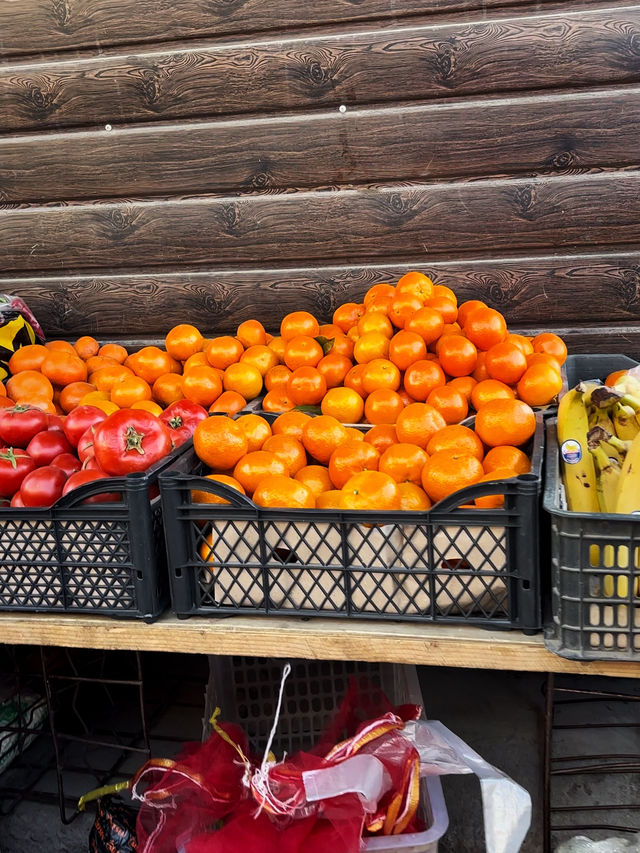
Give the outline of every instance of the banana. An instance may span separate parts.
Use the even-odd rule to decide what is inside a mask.
[[[617,390],[625,394],[628,394],[640,399],[640,380],[627,373],[623,375],[615,382],[614,387]]]
[[[600,386],[593,389],[589,395],[589,405],[598,408],[609,409],[617,402],[621,400],[626,396],[621,389],[611,388],[607,386]]]
[[[587,440],[589,449],[593,452],[598,447],[602,447],[610,459],[617,462],[621,465],[631,442],[622,440],[601,426],[596,426],[591,428],[587,434]]]
[[[640,433],[638,433],[632,442],[626,454],[624,463],[621,471],[615,512],[628,514],[636,511],[640,512]]]
[[[621,399],[621,403],[622,403],[632,409],[635,413],[637,420],[640,414],[640,398],[633,396],[629,394],[625,394]]]
[[[612,388],[605,386],[600,386],[592,390],[588,395],[589,402],[588,407],[590,414],[592,408],[596,409],[613,410],[614,406],[621,404],[633,412],[638,426],[640,426],[640,397],[630,393],[626,393],[616,387]],[[587,400],[587,395],[582,396]]]
[[[605,441],[601,443],[601,445],[611,460],[616,462],[621,466],[622,466],[628,447],[631,442],[623,442],[615,436],[612,436],[610,441]]]
[[[588,412],[588,422],[590,428],[600,427],[605,430],[611,435],[616,434],[614,422],[611,417],[611,409],[593,408]]]
[[[613,418],[613,423],[616,435],[623,440],[632,441],[640,430],[640,425],[638,424],[634,410],[618,401],[614,406],[612,410]]]
[[[596,485],[600,511],[606,513],[612,513],[616,511],[616,505],[621,469],[619,462],[610,458],[602,445],[598,444],[594,449],[590,449],[595,461],[596,471]]]
[[[602,387],[602,383],[596,380],[592,381],[582,381],[577,385],[575,390],[581,394],[584,406],[588,409],[591,405],[591,396],[595,389]]]
[[[563,464],[562,469],[568,506],[570,510],[581,512],[600,512],[597,489],[595,468],[593,458],[588,448],[587,434],[588,430],[588,416],[583,400],[583,389],[578,386],[563,395],[559,403],[557,432]]]

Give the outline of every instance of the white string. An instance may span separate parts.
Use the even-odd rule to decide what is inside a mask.
[[[261,813],[268,798],[271,802],[272,806],[276,805],[274,796],[270,788],[269,779],[269,775],[267,767],[269,763],[268,759],[276,732],[278,726],[286,679],[291,672],[291,667],[288,662],[284,667],[274,719],[260,768],[254,773],[251,780],[251,784],[255,792],[259,794],[261,800],[259,808],[257,812],[254,816],[256,819]],[[286,811],[288,803],[278,803],[276,807],[281,814],[288,813]]]
[[[263,757],[260,770],[264,771],[267,764],[268,758],[278,725],[286,680],[291,672],[291,667],[288,662],[284,667],[274,721]]]

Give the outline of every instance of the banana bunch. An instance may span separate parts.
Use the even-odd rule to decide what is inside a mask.
[[[612,389],[595,382],[583,382],[565,394],[560,401],[558,411],[558,440],[560,445],[564,486],[569,509],[580,512],[629,513],[640,512],[640,382],[632,376],[623,375]]]

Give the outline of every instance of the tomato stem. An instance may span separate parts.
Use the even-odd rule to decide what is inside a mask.
[[[137,432],[134,427],[130,425],[125,432],[125,451],[134,450],[143,456],[145,452],[141,444],[144,437],[144,434]]]
[[[10,462],[13,469],[17,469],[17,459],[13,448],[6,448],[8,449],[0,454],[0,458],[4,460],[8,460]]]
[[[174,415],[168,422],[169,427],[173,429],[178,429],[182,427],[184,422],[180,415]]]

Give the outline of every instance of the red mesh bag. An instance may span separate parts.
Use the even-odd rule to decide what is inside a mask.
[[[237,808],[229,821],[219,830],[196,837],[184,848],[184,853],[269,853],[346,853],[357,853],[360,848],[362,821],[362,810],[357,797],[353,797],[354,802],[343,804],[341,819],[332,820],[314,815],[306,818],[292,819],[285,825],[275,822],[263,812],[256,817],[256,803],[244,802]],[[338,818],[339,806],[332,818]]]
[[[393,709],[384,695],[359,690],[354,682],[322,741],[310,752],[300,752],[283,762],[265,761],[260,765],[248,759],[246,738],[236,726],[214,724],[214,731],[206,743],[189,745],[174,762],[148,762],[133,782],[132,796],[142,801],[137,827],[140,853],[328,853],[359,853],[363,833],[395,834],[413,829],[419,794],[419,761],[415,749],[399,734],[406,720],[418,718],[420,709],[414,705]],[[354,759],[361,762],[363,756],[373,756],[377,761],[364,762],[375,766],[376,798],[373,802],[360,786]],[[346,729],[350,736],[336,746],[336,738]],[[313,777],[313,797],[309,792],[309,772]]]
[[[225,724],[220,726],[232,743],[215,733],[203,744],[197,743],[187,744],[175,760],[154,760],[147,762],[132,781],[131,795],[142,802],[137,821],[137,834],[140,853],[174,853],[182,848],[194,835],[210,829],[233,810],[236,805],[248,793],[242,781],[245,770],[237,747],[246,755],[247,739],[238,727]]]

